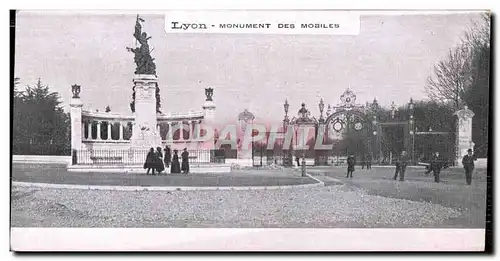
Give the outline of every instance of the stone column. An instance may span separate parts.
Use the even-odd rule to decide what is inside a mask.
[[[102,123],[101,121],[97,121],[97,133],[96,131],[97,136],[97,140],[101,140],[101,123]]]
[[[111,140],[112,139],[111,132],[111,128],[112,122],[108,121],[107,124],[107,140]]]
[[[456,111],[454,114],[458,117],[456,132],[457,139],[456,140],[456,160],[455,164],[459,167],[463,156],[467,154],[467,149],[474,149],[474,144],[472,141],[472,120],[475,114],[465,106],[464,109]]]
[[[88,135],[87,139],[89,140],[92,140],[92,125],[93,121],[91,120],[90,119],[87,123],[88,128],[87,131],[87,137]]]
[[[193,137],[193,126],[194,128],[193,123],[193,121],[189,121],[188,123],[189,129],[189,139],[190,141],[194,140]]]
[[[170,122],[166,123],[168,124],[167,141],[169,141],[173,140],[173,136],[172,123]]]
[[[82,120],[81,127],[82,125],[81,130],[82,140],[85,140],[85,122],[83,121]]]
[[[81,100],[78,95],[74,95],[70,102],[70,106],[71,128],[71,148],[74,150],[80,150],[82,147],[82,108],[83,104]]]
[[[123,127],[122,122],[119,122],[119,140],[123,140]]]
[[[180,133],[179,136],[179,140],[182,140],[183,142],[184,138],[184,126],[183,121],[179,121],[181,122],[178,122],[179,126],[178,128]]]
[[[200,123],[201,122],[197,121],[193,123],[195,124],[194,126],[195,130],[194,128],[194,138],[195,140],[199,140],[200,138]]]

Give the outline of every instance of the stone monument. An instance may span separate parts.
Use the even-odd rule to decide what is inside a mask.
[[[253,164],[252,154],[253,148],[253,144],[248,141],[245,142],[244,140],[252,135],[253,124],[253,120],[255,119],[254,115],[246,109],[241,113],[239,114],[238,119],[239,123],[239,127],[243,135],[238,138],[237,159],[237,163],[241,166],[252,166]],[[243,146],[243,144],[248,144],[248,146]]]
[[[213,100],[213,93],[214,89],[210,87],[205,89],[206,100],[203,106],[205,122],[208,124],[213,124],[215,115],[216,106]]]
[[[161,137],[157,128],[156,101],[155,91],[158,83],[157,77],[154,75],[143,74],[135,76],[133,80],[136,92],[135,111],[135,120],[132,133],[131,142],[131,148],[139,148],[148,149],[148,148],[161,146]]]
[[[82,108],[83,104],[81,100],[79,95],[81,90],[81,86],[76,84],[72,86],[72,91],[73,95],[70,102],[70,108],[71,122],[72,120],[71,127],[71,148],[73,149],[80,150],[82,147]]]
[[[475,114],[465,106],[464,109],[456,111],[454,114],[458,117],[456,135],[457,133],[456,152],[456,165],[459,165],[461,161],[463,156],[467,154],[467,149],[474,149],[474,144],[472,141],[472,120]]]
[[[138,15],[137,17],[134,34],[133,35],[140,47],[126,49],[134,54],[134,61],[136,65],[135,75],[133,80],[135,93],[135,118],[131,140],[131,148],[138,149],[142,149],[155,148],[161,145],[161,138],[157,126],[157,99],[156,90],[158,86],[158,80],[156,74],[156,67],[149,47],[148,40],[152,37],[148,37],[146,33],[142,31],[142,26],[140,22],[145,22]]]

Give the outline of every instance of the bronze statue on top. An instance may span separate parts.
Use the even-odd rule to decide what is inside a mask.
[[[146,33],[142,31],[142,25],[139,23],[145,21],[137,15],[136,23],[135,27],[135,31],[133,35],[139,44],[140,42],[140,47],[132,48],[127,47],[127,50],[135,54],[134,59],[137,67],[136,68],[135,74],[143,74],[156,75],[156,67],[154,62],[154,58],[152,58],[151,53],[149,49],[148,41],[152,37],[148,37]]]

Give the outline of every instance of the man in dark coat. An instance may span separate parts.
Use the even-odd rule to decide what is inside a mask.
[[[429,174],[432,170],[434,176],[435,182],[438,183],[440,182],[440,177],[439,179],[440,172],[442,169],[444,165],[444,162],[442,158],[440,157],[439,152],[436,151],[434,155],[432,157],[430,163],[429,170],[425,173]]]
[[[156,158],[154,148],[151,148],[146,157],[146,159],[144,165],[144,169],[147,169],[147,176],[149,173],[151,169],[152,171],[152,175],[155,175],[155,169],[156,167],[155,162]]]
[[[361,163],[362,169],[364,169],[366,162],[366,158],[365,154],[363,154],[361,159]]]
[[[366,157],[366,165],[367,169],[371,169],[372,159],[371,154],[367,154]]]
[[[472,175],[472,173],[474,169],[474,161],[477,160],[476,156],[472,154],[472,149],[468,149],[468,154],[463,157],[462,162],[463,166],[465,170],[466,180],[467,185],[471,185]]]
[[[400,157],[396,159],[396,161],[395,166],[396,164],[396,169],[395,174],[393,179],[397,181],[398,173],[400,177],[400,181],[404,181],[404,177],[406,169],[408,162],[408,158],[406,154],[406,151],[402,151]]]
[[[189,172],[189,153],[188,153],[186,148],[184,148],[184,150],[181,155],[182,160],[181,169],[184,174],[190,173]]]
[[[355,159],[353,155],[350,155],[347,160],[348,167],[347,170],[347,178],[352,178],[352,175],[355,169],[354,167],[355,165]]]

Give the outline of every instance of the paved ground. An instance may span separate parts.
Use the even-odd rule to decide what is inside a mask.
[[[481,169],[476,170],[473,175],[473,181],[471,186],[466,185],[465,180],[465,174],[463,169],[447,169],[442,172],[440,176],[441,182],[436,184],[432,174],[426,175],[423,169],[407,169],[405,177],[405,181],[393,181],[394,168],[373,168],[369,170],[357,168],[353,175],[353,179],[348,179],[343,169],[338,168],[329,170],[325,169],[311,171],[316,175],[326,176],[325,184],[328,185],[328,176],[342,181],[347,185],[364,190],[368,195],[376,195],[390,198],[410,200],[416,202],[430,202],[444,206],[453,208],[461,211],[461,215],[450,221],[451,226],[466,227],[485,228],[486,204],[486,169]]]
[[[12,172],[12,181],[47,183],[90,185],[125,186],[231,186],[276,186],[289,185],[312,184],[317,182],[309,177],[300,177],[299,173],[291,170],[260,170],[236,171],[230,174],[226,173],[216,174],[171,174],[156,176],[141,174],[107,173],[90,173],[68,172],[64,165],[14,164]]]
[[[476,174],[473,187],[464,185],[457,172],[443,173],[443,183],[433,184],[431,176],[426,177],[418,171],[409,171],[405,182],[390,180],[392,169],[356,170],[353,180],[344,178],[344,169],[333,169],[311,170],[317,177],[325,181],[328,186],[320,187],[279,190],[245,191],[182,191],[166,192],[142,191],[138,192],[32,188],[14,186],[12,192],[11,217],[12,226],[61,227],[293,227],[336,228],[349,227],[364,228],[369,227],[394,228],[484,228],[485,204],[485,187],[484,171]],[[259,178],[262,173],[252,171],[248,175]],[[271,173],[287,175],[281,171],[270,170],[265,173]],[[346,183],[338,186],[337,179]],[[241,171],[233,174],[239,176],[244,175]]]

